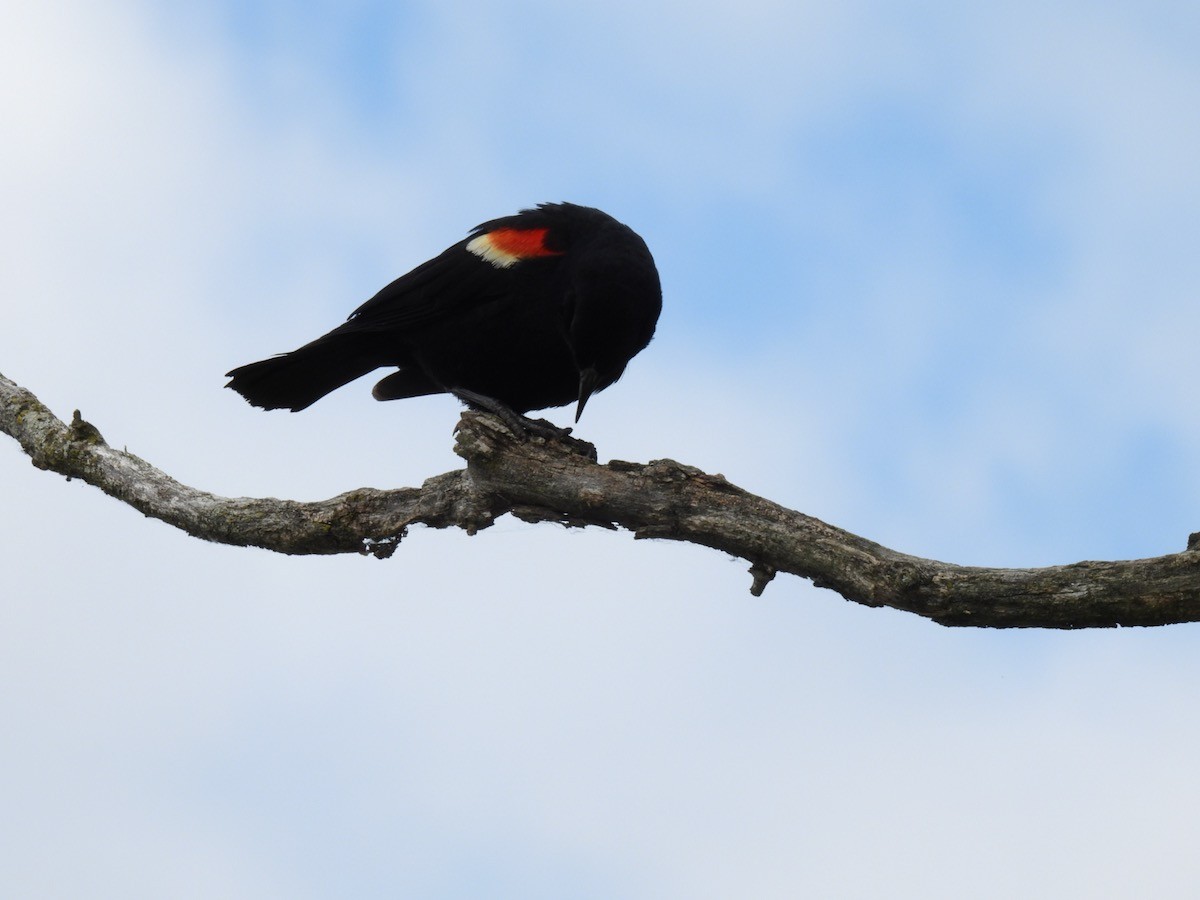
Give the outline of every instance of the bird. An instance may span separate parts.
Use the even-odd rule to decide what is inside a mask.
[[[235,368],[227,373],[228,385],[256,408],[301,411],[335,390],[376,369],[396,367],[373,387],[374,398],[384,401],[449,392],[468,405],[525,421],[524,413],[575,403],[576,424],[591,396],[618,381],[629,363],[653,338],[662,306],[661,284],[655,262],[644,240],[630,228],[596,208],[562,202],[546,203],[477,225],[466,238],[388,284],[354,311],[342,325],[295,350]]]

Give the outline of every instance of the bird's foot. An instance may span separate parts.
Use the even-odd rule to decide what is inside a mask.
[[[454,389],[450,392],[464,403],[473,408],[490,413],[501,419],[518,440],[526,441],[533,437],[565,444],[578,451],[589,451],[584,453],[595,459],[595,447],[589,443],[573,437],[571,427],[561,428],[544,419],[533,419],[518,413],[499,400],[464,389]]]

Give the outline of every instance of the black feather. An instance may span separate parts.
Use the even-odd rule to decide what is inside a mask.
[[[562,203],[545,205],[477,226],[469,237],[389,284],[357,309],[343,325],[295,351],[231,370],[228,385],[257,407],[299,410],[348,382],[380,367],[398,368],[376,385],[374,395],[382,401],[459,390],[492,398],[519,413],[576,402],[580,412],[589,395],[615,383],[630,360],[651,341],[661,308],[661,290],[655,263],[639,235],[599,210]],[[502,266],[467,248],[481,236],[502,248],[510,229],[526,235],[535,230],[531,251],[519,250]]]

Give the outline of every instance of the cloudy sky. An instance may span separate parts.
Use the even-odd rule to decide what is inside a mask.
[[[1023,566],[1174,553],[1200,525],[1200,303],[1200,7],[1183,1],[1033,4],[610,1],[605,4],[233,0],[179,4],[15,0],[0,8],[0,371],[187,483],[223,494],[317,499],[360,486],[401,487],[458,466],[450,449],[457,404],[445,396],[380,405],[358,384],[297,415],[256,411],[222,388],[224,371],[320,335],[386,282],[462,237],[473,224],[548,199],[604,207],[645,236],[660,265],[666,304],[656,340],[619,384],[590,402],[581,430],[605,458],[682,460],[899,550],[961,563]],[[1085,633],[952,631],[893,611],[866,609],[784,576],[753,600],[745,563],[697,548],[504,522],[478,536],[417,530],[392,559],[288,557],[200,543],[76,483],[33,470],[12,441],[0,441],[0,881],[9,897],[385,898],[1193,897],[1200,870],[1194,839],[1200,806],[1197,628]]]

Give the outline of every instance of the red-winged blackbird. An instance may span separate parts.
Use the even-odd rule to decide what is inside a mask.
[[[545,204],[479,225],[467,238],[388,285],[359,308],[339,327],[295,351],[233,369],[228,385],[258,408],[302,410],[337,388],[379,367],[399,367],[376,385],[372,394],[381,401],[449,392],[474,405],[486,406],[489,399],[520,413],[577,402],[576,422],[591,394],[610,386],[621,376],[629,361],[651,341],[661,308],[661,288],[655,264],[645,243],[634,231],[599,210],[567,203]]]

